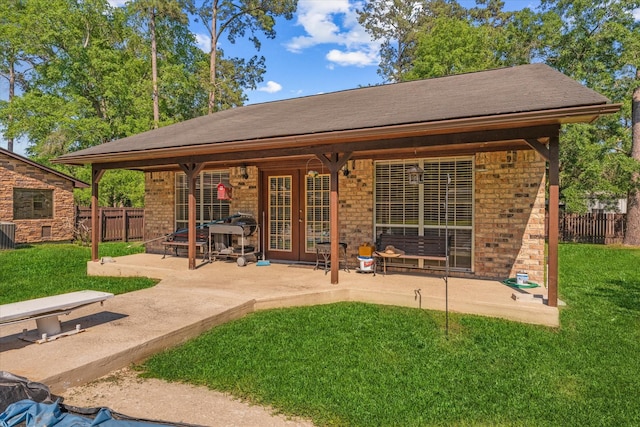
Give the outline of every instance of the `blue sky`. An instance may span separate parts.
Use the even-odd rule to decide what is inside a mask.
[[[265,56],[267,71],[262,82],[256,90],[248,91],[249,104],[349,89],[383,82],[377,72],[379,60],[378,53],[379,45],[371,39],[357,21],[356,9],[362,8],[362,2],[355,0],[299,0],[297,13],[292,20],[279,20],[276,25],[277,38],[270,40],[263,39],[260,54]],[[228,56],[253,55],[252,47],[241,43],[233,45],[224,40],[221,45]],[[534,8],[539,4],[539,0],[506,0],[506,9],[517,10],[527,7]],[[208,45],[208,38],[202,34],[205,30],[195,27],[191,29]],[[471,7],[476,4],[473,0],[459,1],[464,7]]]
[[[237,40],[235,44],[228,43],[225,34],[219,44],[227,57],[234,56],[249,58],[255,54],[265,56],[267,72],[256,90],[247,91],[248,104],[266,102],[295,97],[306,96],[382,83],[381,77],[377,74],[379,44],[371,39],[357,21],[356,10],[363,7],[363,0],[298,0],[297,12],[292,20],[278,19],[276,26],[276,39],[260,38],[262,45],[259,53],[245,40]],[[191,29],[203,50],[208,52],[210,44],[208,32],[202,23],[191,23]],[[519,10],[527,7],[536,8],[540,0],[505,0],[505,8],[509,10]],[[475,7],[475,0],[458,0],[465,7]],[[124,4],[126,0],[109,0],[114,7]]]

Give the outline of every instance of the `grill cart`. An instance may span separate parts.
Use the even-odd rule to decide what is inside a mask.
[[[209,252],[210,260],[214,261],[219,258],[235,258],[238,266],[245,266],[249,262],[256,262],[259,249],[259,239],[257,246],[249,245],[247,238],[255,233],[259,226],[253,217],[247,216],[235,218],[229,223],[216,223],[209,225]],[[234,246],[234,240],[236,241]]]

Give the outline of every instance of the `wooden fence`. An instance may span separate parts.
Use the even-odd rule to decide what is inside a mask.
[[[564,242],[572,242],[606,244],[617,244],[622,243],[626,224],[626,215],[610,213],[602,214],[577,214],[561,213],[559,225],[560,231],[560,240]],[[99,208],[101,242],[118,241],[135,241],[144,239],[144,209],[138,208]],[[91,223],[91,208],[82,207],[77,209],[76,220],[76,227],[78,238],[90,239]]]
[[[144,236],[144,209],[138,208],[98,208],[101,242],[123,241],[124,242],[128,241],[143,240]],[[79,238],[84,239],[84,234],[88,233],[88,239],[90,239],[92,220],[91,208],[79,207],[76,214],[76,231]]]
[[[566,242],[594,243],[601,244],[618,244],[623,242],[626,223],[626,215],[614,213],[598,214],[571,214],[565,213],[560,215],[560,240]]]

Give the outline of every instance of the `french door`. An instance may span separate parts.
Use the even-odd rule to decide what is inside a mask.
[[[271,260],[280,260],[296,262],[302,261],[311,262],[316,260],[315,243],[323,241],[327,241],[329,237],[329,175],[322,174],[310,176],[301,169],[290,169],[273,171],[268,170],[262,172],[262,212],[264,216],[263,233],[263,249],[267,258]]]

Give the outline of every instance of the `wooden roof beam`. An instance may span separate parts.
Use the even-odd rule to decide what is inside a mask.
[[[551,135],[557,134],[560,125],[549,125],[520,128],[488,130],[449,134],[423,135],[402,138],[374,139],[366,141],[346,142],[338,142],[330,144],[314,145],[293,147],[285,145],[279,148],[224,152],[215,152],[194,154],[195,147],[183,147],[183,151],[190,151],[190,156],[176,156],[174,152],[172,157],[160,157],[135,160],[101,162],[95,163],[104,169],[139,169],[161,166],[175,166],[181,164],[186,164],[216,162],[245,162],[253,159],[258,160],[273,157],[277,158],[316,155],[320,153],[350,152],[356,155],[360,151],[385,151],[403,149],[418,149],[428,147],[442,146],[444,151],[448,147],[459,145],[483,143],[489,145],[503,141],[532,140],[547,138]],[[146,156],[153,155],[150,151]]]

